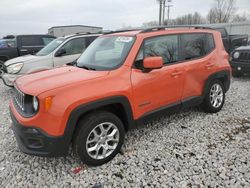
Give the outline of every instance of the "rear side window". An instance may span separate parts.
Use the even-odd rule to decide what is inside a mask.
[[[214,50],[215,49],[215,45],[214,38],[212,34],[206,34],[206,41],[205,50],[206,54],[208,54]]]
[[[62,48],[66,50],[66,54],[64,54],[64,56],[67,55],[81,54],[86,48],[86,38],[77,38],[73,39],[67,42]]]
[[[154,37],[156,38],[149,39],[145,41],[144,46],[144,57],[160,56],[163,58],[164,62],[164,64],[167,64],[172,63],[178,61],[178,54],[179,56],[178,47],[178,36],[176,35],[167,35],[169,36]]]
[[[88,41],[88,45],[89,45],[99,36],[89,36],[91,37],[87,37]]]
[[[22,46],[43,46],[43,43],[40,37],[41,36],[22,36],[21,38],[21,42]]]
[[[200,34],[194,33],[196,34],[182,34],[181,37],[181,45],[183,60],[190,60],[198,58],[203,56],[207,53],[205,51],[206,39],[205,34]]]

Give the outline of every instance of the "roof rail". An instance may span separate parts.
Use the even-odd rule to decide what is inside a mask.
[[[144,30],[141,28],[133,28],[129,29],[117,30],[113,31],[103,32],[103,34],[110,34],[124,32],[135,31]]]
[[[190,28],[195,29],[209,29],[214,30],[214,28],[202,26],[194,25],[175,25],[173,26],[159,26],[148,28],[145,29],[140,32],[141,33],[151,32],[156,31],[168,29],[175,28],[187,28],[192,29]]]
[[[81,35],[85,35],[98,34],[102,34],[102,32],[90,33],[92,32],[78,32],[74,34]]]

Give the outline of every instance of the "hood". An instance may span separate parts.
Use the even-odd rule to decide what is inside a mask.
[[[236,50],[250,50],[250,45],[246,46],[242,46],[235,49]]]
[[[28,94],[36,96],[44,92],[61,87],[71,84],[77,83],[94,79],[108,75],[109,71],[93,71],[75,67],[71,66],[64,66],[64,67],[52,69],[53,70],[44,71],[27,75],[23,76],[19,78],[15,81],[18,88],[25,93]]]
[[[47,56],[41,56],[29,55],[26,55],[22,56],[15,58],[9,60],[4,63],[6,65],[4,66],[9,66],[9,65],[22,62],[23,63],[27,63],[41,60],[45,58],[47,58]]]

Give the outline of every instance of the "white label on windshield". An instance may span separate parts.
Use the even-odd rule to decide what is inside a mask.
[[[128,37],[122,36],[123,37],[118,37],[116,40],[116,42],[123,42],[128,43],[132,41],[134,39],[132,37]]]

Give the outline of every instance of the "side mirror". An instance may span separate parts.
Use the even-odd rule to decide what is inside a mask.
[[[157,57],[146,57],[143,61],[143,66],[145,70],[159,69],[163,67],[163,58],[159,56],[155,56]]]
[[[59,49],[55,54],[55,57],[60,57],[65,54],[66,54],[66,50],[62,48],[63,49]]]

